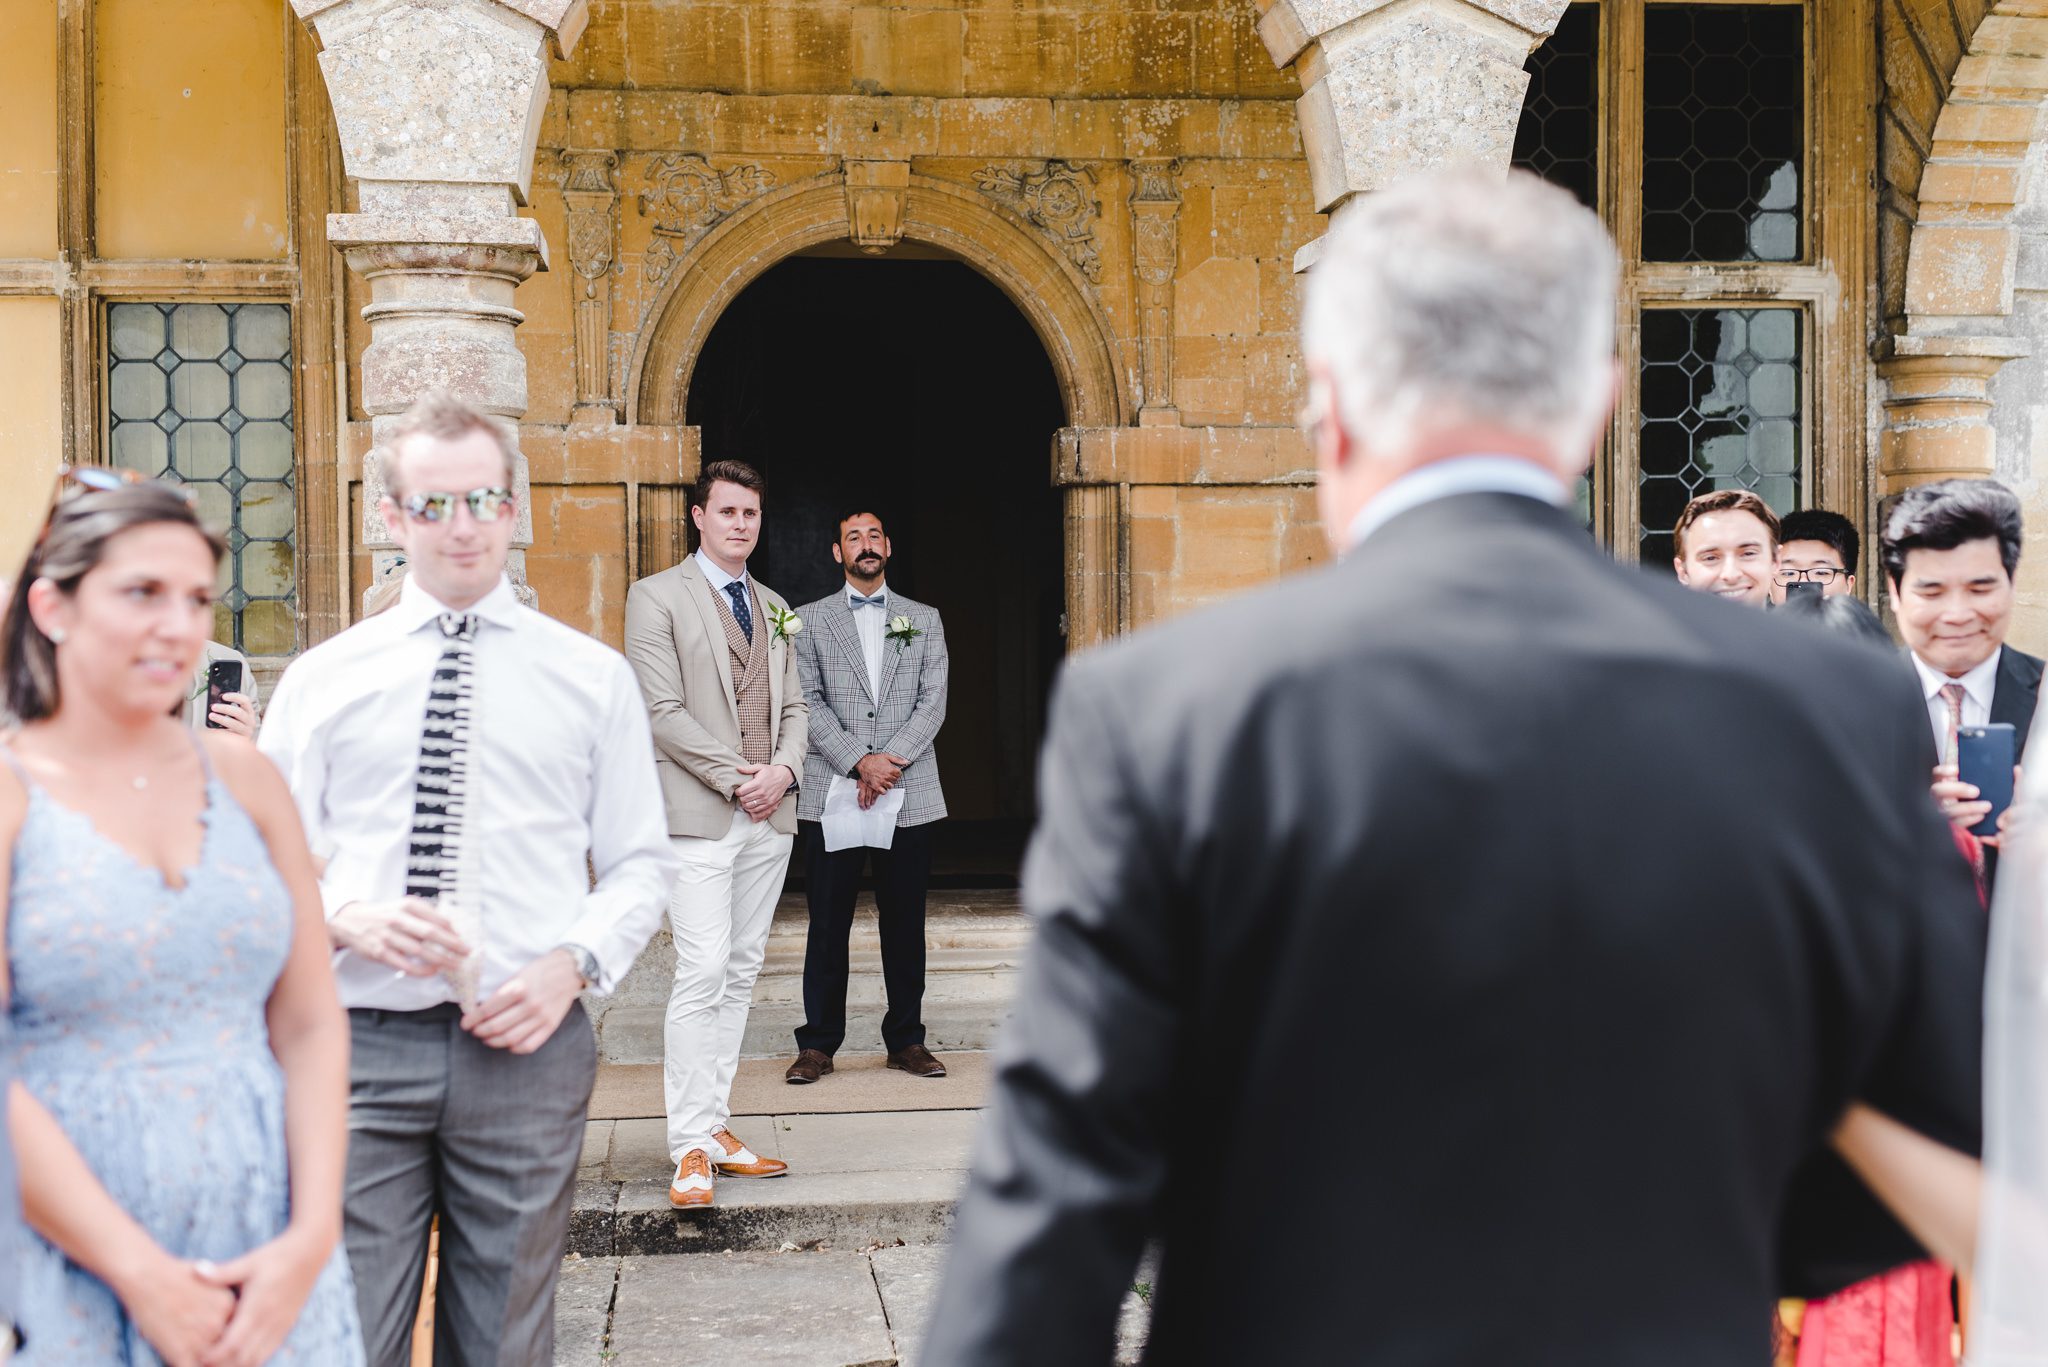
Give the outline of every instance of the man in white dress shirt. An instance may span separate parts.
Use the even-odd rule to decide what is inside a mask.
[[[321,880],[338,982],[353,1025],[352,1089],[345,1229],[371,1367],[408,1364],[432,1216],[441,1215],[435,1360],[543,1367],[553,1362],[553,1304],[597,1054],[578,993],[613,989],[658,924],[674,865],[663,823],[646,714],[629,667],[617,652],[518,603],[504,572],[515,521],[512,438],[501,425],[441,395],[416,404],[378,458],[387,493],[381,509],[412,570],[395,605],[306,653],[281,678],[258,742],[286,774],[314,849],[328,856]]]
[[[2014,576],[2021,552],[2022,518],[2019,500],[2002,485],[1989,479],[1957,479],[1911,488],[1901,495],[1885,519],[1880,551],[1892,608],[1921,684],[1941,761],[1932,790],[1944,813],[1963,830],[1976,825],[1990,810],[1973,786],[1960,782],[1955,773],[1958,728],[2008,722],[2015,727],[2015,756],[2023,759],[2043,672],[2042,660],[2004,645],[2015,602]]]

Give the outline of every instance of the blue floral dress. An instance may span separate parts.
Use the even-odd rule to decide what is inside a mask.
[[[287,957],[293,928],[292,900],[249,816],[209,769],[201,857],[177,888],[25,777],[29,806],[13,854],[6,941],[13,986],[10,1013],[20,1081],[51,1113],[115,1201],[175,1257],[226,1262],[279,1235],[289,1216],[283,1077],[269,1046],[265,1007]],[[20,1367],[157,1366],[160,1361],[106,1285],[31,1231],[24,1237],[19,1319],[24,1341]],[[365,1360],[345,1254],[338,1246],[273,1363],[350,1367]]]

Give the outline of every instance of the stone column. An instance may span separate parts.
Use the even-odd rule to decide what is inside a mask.
[[[614,259],[617,196],[611,176],[618,159],[615,151],[607,150],[564,152],[563,192],[567,211],[567,247],[577,282],[574,323],[576,397],[572,423],[610,425],[618,419],[617,399],[610,392],[611,267]]]
[[[585,26],[588,0],[437,0],[432,4],[392,4],[387,0],[291,0],[322,46],[320,63],[335,115],[345,170],[358,188],[358,212],[329,216],[328,238],[370,286],[370,341],[363,358],[361,400],[380,444],[400,413],[421,393],[436,386],[515,424],[527,408],[527,376],[513,333],[522,316],[512,303],[516,285],[546,265],[546,244],[537,223],[515,216],[528,197],[551,52],[565,56]],[[363,537],[381,576],[396,557],[377,504],[382,492],[373,467],[365,472]],[[524,457],[518,463],[519,522],[514,546],[529,546],[533,535]],[[522,549],[513,552],[512,576],[523,584]]]
[[[1886,385],[1886,425],[1881,437],[1879,497],[1890,497],[1912,486],[1955,477],[1989,477],[1994,473],[1996,434],[1990,423],[1990,381],[2006,361],[2029,353],[2025,342],[2008,336],[1908,336],[1893,339],[1890,355],[1877,363]]]
[[[1173,287],[1178,261],[1178,221],[1181,199],[1177,178],[1182,164],[1177,159],[1133,161],[1131,170],[1135,183],[1131,200],[1134,269],[1140,357],[1140,426],[1178,425],[1181,419],[1173,398]]]
[[[1277,65],[1296,65],[1304,92],[1297,107],[1318,210],[1339,217],[1349,199],[1423,169],[1460,163],[1508,166],[1528,80],[1524,65],[1530,52],[1553,31],[1569,0],[1258,0],[1264,12],[1258,30]],[[1320,239],[1297,254],[1297,269],[1306,269],[1320,253]]]

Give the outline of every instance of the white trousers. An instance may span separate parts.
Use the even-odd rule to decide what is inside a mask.
[[[665,1025],[665,1097],[668,1145],[672,1162],[694,1147],[719,1156],[711,1131],[729,1121],[729,1104],[753,992],[793,845],[793,838],[736,810],[728,833],[719,839],[670,837],[683,868],[670,894],[669,919],[677,960]]]

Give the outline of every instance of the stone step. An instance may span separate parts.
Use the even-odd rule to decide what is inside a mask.
[[[668,1202],[669,1161],[663,1121],[656,1119],[592,1122],[587,1135],[570,1232],[570,1251],[583,1257],[822,1248],[853,1250],[880,1245],[920,1245],[944,1241],[966,1172],[969,1149],[980,1112],[963,1110],[734,1117],[731,1128],[758,1153],[790,1162],[790,1174],[774,1179],[723,1178],[717,1183],[717,1204],[709,1210],[679,1211]]]
[[[928,1041],[934,1049],[981,1050],[991,1047],[1014,998],[1015,974],[1030,940],[1031,926],[1014,890],[933,892],[926,918],[927,972],[924,1012]],[[675,956],[666,929],[658,933],[610,999],[591,1002],[603,1062],[615,1063],[661,1062],[663,1027]],[[801,980],[808,917],[801,895],[786,895],[779,903],[741,1052],[747,1057],[771,1057],[793,1052],[793,1032],[803,1019]],[[882,976],[876,915],[871,894],[862,894],[850,940],[847,1048],[878,1048],[886,997]]]

